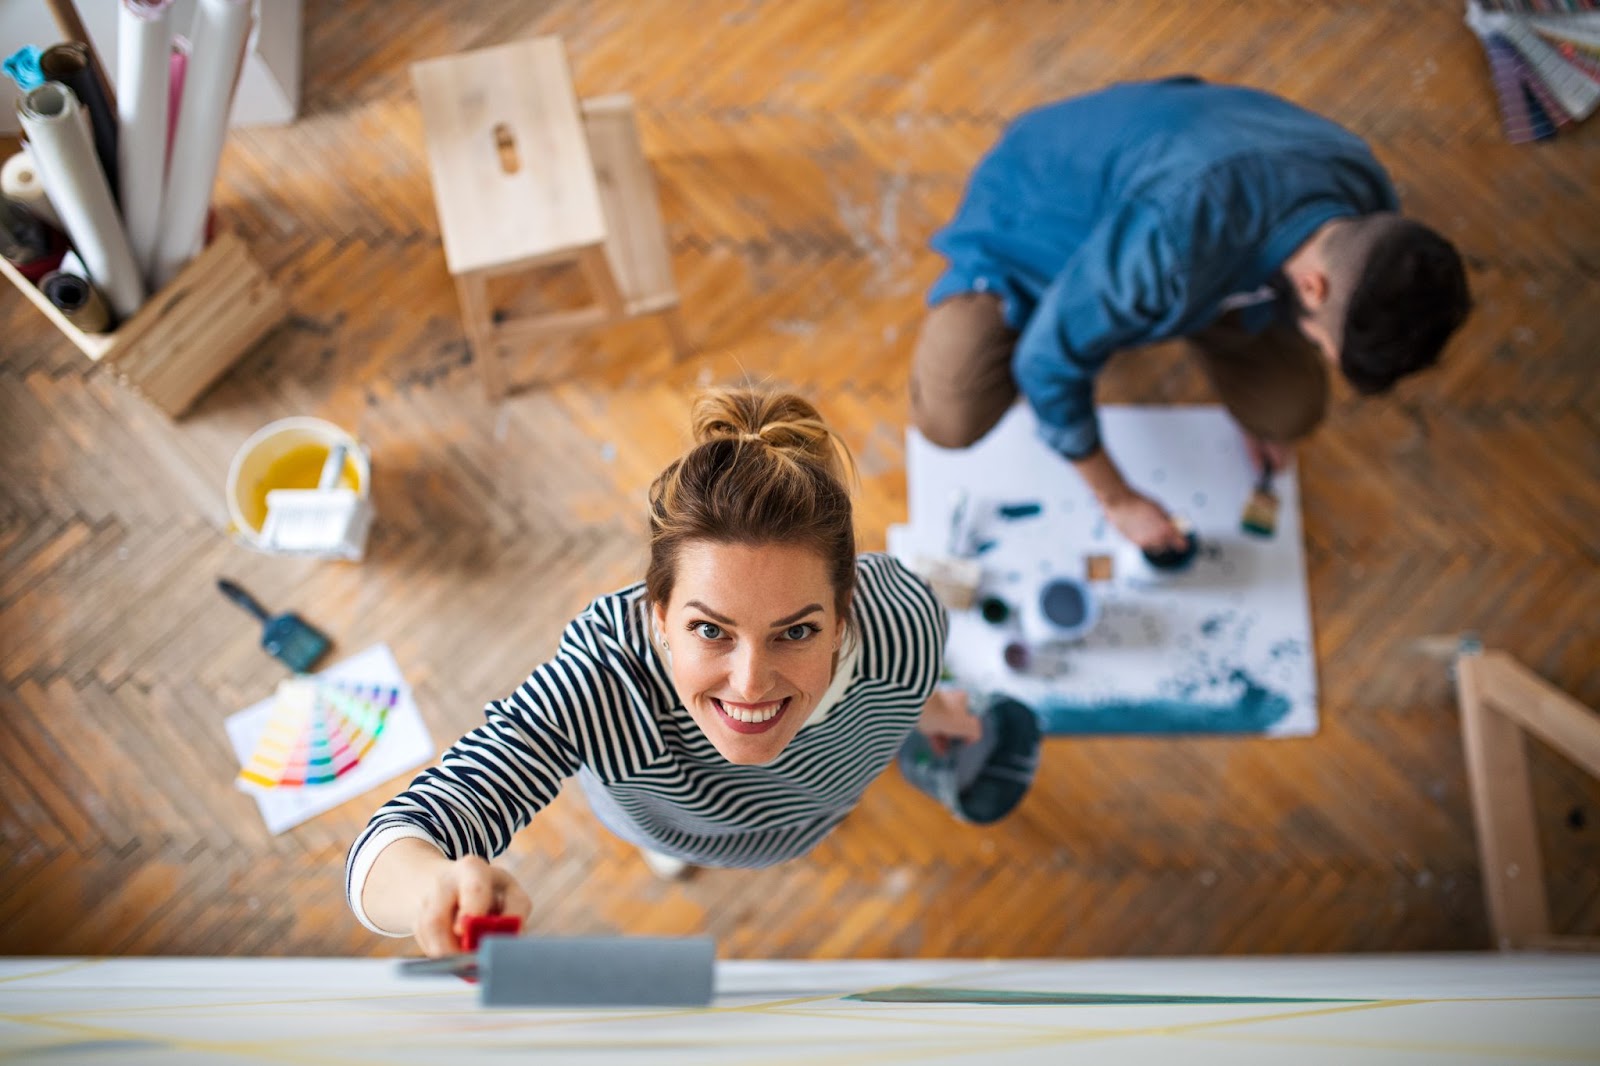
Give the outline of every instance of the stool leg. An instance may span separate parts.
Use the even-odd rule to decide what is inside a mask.
[[[682,359],[693,353],[695,347],[685,325],[679,308],[674,305],[658,314],[665,327],[676,359]]]
[[[595,246],[584,251],[580,257],[581,266],[599,304],[605,309],[612,320],[621,319],[625,314],[625,307],[607,256],[603,246]]]
[[[493,325],[489,312],[486,281],[480,276],[469,275],[456,278],[458,298],[461,305],[464,328],[481,371],[487,398],[491,404],[499,400],[507,393],[506,374],[498,344],[492,338]]]

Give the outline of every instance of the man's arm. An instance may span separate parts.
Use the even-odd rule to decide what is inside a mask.
[[[1109,521],[1124,537],[1148,551],[1182,551],[1186,546],[1186,537],[1158,502],[1138,492],[1129,485],[1107,452],[1102,447],[1087,457],[1072,461],[1074,467],[1091,490]]]
[[[1189,311],[1187,263],[1174,252],[1162,228],[1162,216],[1153,208],[1134,201],[1103,221],[1071,258],[1047,290],[1018,343],[1013,361],[1014,376],[1038,418],[1041,437],[1072,463],[1121,535],[1147,549],[1181,548],[1186,541],[1160,504],[1131,487],[1101,443],[1094,399],[1094,380],[1115,351],[1172,335]]]

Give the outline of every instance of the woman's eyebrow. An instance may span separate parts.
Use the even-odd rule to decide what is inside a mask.
[[[686,608],[695,608],[719,623],[729,626],[737,625],[732,619],[713,610],[703,603],[697,600],[690,600],[685,603]]]
[[[823,610],[821,604],[813,603],[790,615],[778,620],[771,624],[771,628],[780,628],[787,627],[813,613]]]
[[[690,600],[685,602],[685,608],[694,608],[722,625],[733,627],[737,625],[734,620],[712,609],[701,601]],[[771,623],[770,628],[783,628],[789,626],[813,613],[823,610],[822,605],[813,603],[788,616]]]

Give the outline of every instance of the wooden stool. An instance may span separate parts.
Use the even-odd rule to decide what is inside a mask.
[[[510,391],[504,360],[513,345],[644,314],[661,315],[676,355],[688,352],[654,181],[640,143],[629,96],[605,96],[579,108],[564,51],[558,38],[543,37],[414,64],[411,71],[421,111],[447,266],[456,283],[465,330],[481,368],[491,402]],[[487,282],[498,276],[569,265],[580,268],[595,298],[587,307],[507,319],[492,308]]]

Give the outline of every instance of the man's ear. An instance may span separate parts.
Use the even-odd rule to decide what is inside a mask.
[[[1301,304],[1309,311],[1314,313],[1321,310],[1327,302],[1330,291],[1330,281],[1326,272],[1316,269],[1299,272],[1294,276],[1294,284]]]

